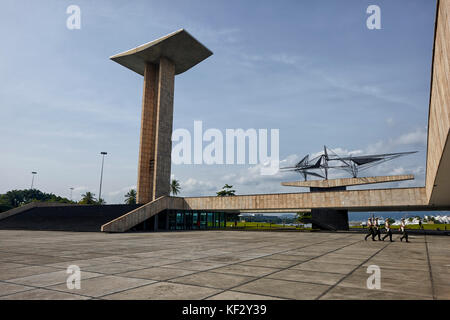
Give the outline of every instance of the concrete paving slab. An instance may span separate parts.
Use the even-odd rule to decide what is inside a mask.
[[[25,291],[32,289],[34,289],[35,288],[31,287],[20,285],[10,283],[0,282],[0,296],[3,296],[13,294],[18,292]]]
[[[313,261],[308,261],[304,263],[291,267],[291,269],[310,271],[324,272],[344,274],[348,274],[350,272],[355,269],[355,266],[350,264],[331,263],[325,262],[319,262],[315,260],[311,260]]]
[[[112,264],[100,265],[96,265],[83,268],[82,271],[92,272],[96,273],[111,274],[121,273],[135,270],[142,269],[145,267],[138,265],[134,265],[122,263],[110,263]]]
[[[115,300],[117,299],[124,300],[134,299],[139,300],[192,300],[203,299],[213,295],[221,291],[222,290],[174,283],[162,282],[152,284],[118,293],[103,297],[104,299]]]
[[[171,268],[175,268],[179,269],[180,268],[195,271],[203,271],[220,267],[224,266],[226,264],[220,263],[212,263],[197,261],[186,261],[188,262],[183,262],[167,265],[164,267]]]
[[[20,278],[16,278],[7,280],[7,282],[31,286],[40,287],[44,287],[53,285],[61,283],[65,284],[69,275],[66,271],[57,271],[53,272],[45,273]],[[81,280],[88,279],[95,277],[101,276],[101,274],[81,271]]]
[[[251,266],[240,264],[233,264],[235,265],[230,265],[218,268],[211,270],[211,272],[240,275],[249,276],[261,277],[280,270],[280,269],[276,268],[272,268],[255,266]]]
[[[287,268],[292,266],[298,263],[297,261],[289,260],[280,260],[269,258],[260,258],[252,260],[246,261],[245,261],[239,264],[245,265],[256,266],[264,267],[281,268]]]
[[[197,272],[189,270],[173,268],[159,267],[151,267],[153,268],[148,268],[135,271],[128,272],[117,274],[117,276],[136,278],[156,280],[159,281],[166,280],[177,277],[188,275]]]
[[[69,293],[74,293],[87,296],[94,297],[99,297],[115,293],[150,284],[156,282],[151,280],[143,279],[139,279],[126,277],[116,276],[103,276],[99,277],[89,279],[82,280],[80,284],[81,289],[68,289],[66,285],[62,284],[49,287],[51,289],[61,291],[65,291]]]
[[[258,294],[263,294],[265,295],[283,298],[303,300],[309,300],[317,298],[322,293],[330,287],[326,285],[305,283],[272,279],[263,278],[235,288],[233,288],[237,291]]]
[[[296,281],[321,284],[330,285],[334,285],[345,276],[337,273],[331,273],[310,271],[293,269],[284,270],[267,276],[267,278]]]
[[[28,265],[23,264],[7,262],[0,262],[0,272],[2,272],[4,270],[11,269],[15,269],[23,267],[25,267]]]
[[[284,300],[284,299],[273,297],[261,295],[252,294],[233,291],[227,291],[220,293],[209,298],[206,300]]]
[[[319,299],[322,300],[419,300],[429,300],[433,298],[427,296],[423,296],[413,295],[406,293],[399,294],[399,293],[388,292],[374,289],[374,290],[355,288],[344,287],[339,285],[335,287],[326,294]]]
[[[86,300],[90,298],[74,294],[65,293],[51,290],[41,289],[34,289],[28,291],[20,292],[18,293],[0,297],[0,300]]]
[[[240,275],[222,274],[210,272],[201,272],[189,275],[170,280],[170,282],[174,282],[178,283],[195,285],[208,287],[222,289],[226,289],[234,287],[252,280],[256,279],[255,277],[243,276]]]
[[[24,267],[15,269],[15,268],[3,270],[0,274],[0,280],[6,280],[40,274],[57,271],[57,269],[51,267],[41,266],[26,266],[28,267]]]

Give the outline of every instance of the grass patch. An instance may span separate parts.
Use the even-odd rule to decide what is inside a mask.
[[[277,224],[265,222],[238,222],[235,227],[235,222],[227,222],[227,228],[233,228],[253,230],[269,230],[273,229],[302,230],[313,230],[310,228],[305,228],[289,225]]]

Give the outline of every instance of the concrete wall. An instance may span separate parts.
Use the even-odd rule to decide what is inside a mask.
[[[437,18],[433,62],[431,91],[428,128],[428,145],[427,160],[426,191],[427,199],[431,205],[439,205],[450,204],[450,147],[449,143],[450,115],[450,6],[450,0],[440,0],[437,12]]]
[[[291,209],[295,210],[305,208],[311,209],[320,208],[359,210],[372,210],[376,208],[383,210],[408,210],[423,209],[427,205],[427,201],[424,188],[396,188],[394,189],[354,190],[330,192],[267,194],[257,195],[249,195],[226,197],[188,197],[184,198],[185,204],[185,209],[223,210],[280,209]]]
[[[138,205],[75,205],[65,205],[49,203],[40,203],[37,205],[27,206],[23,206],[24,210],[1,220],[0,221],[0,230],[41,230],[99,232],[102,225],[138,207]]]

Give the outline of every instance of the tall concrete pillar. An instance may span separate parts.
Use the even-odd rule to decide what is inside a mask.
[[[153,63],[148,63],[145,65],[142,107],[139,159],[138,168],[137,203],[146,203],[164,195],[169,195],[170,191],[171,155],[171,140],[173,117],[173,107],[174,87],[175,65],[169,59],[162,57],[157,65]]]
[[[137,202],[143,204],[154,200],[162,196],[168,196],[170,192],[171,158],[171,142],[173,118],[174,80],[175,75],[180,74],[212,55],[211,51],[204,46],[183,29],[182,29],[168,35],[130,50],[111,57],[112,60],[144,76],[139,157],[137,191]]]

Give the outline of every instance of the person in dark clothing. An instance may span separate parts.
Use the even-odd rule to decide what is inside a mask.
[[[404,241],[402,240],[405,239],[407,243],[408,241],[409,243],[408,239],[408,235],[406,231],[406,224],[404,218],[401,219],[401,224],[400,226],[402,234],[401,238],[400,236],[400,241]]]
[[[373,239],[373,241],[375,237],[378,236],[378,240],[381,241],[381,229],[379,224],[379,220],[377,217],[375,220],[374,226]]]
[[[389,219],[386,219],[385,226],[386,233],[382,239],[383,242],[389,235],[390,241],[391,242],[393,242],[392,237],[392,233],[389,221]]]
[[[366,242],[367,240],[367,238],[371,236],[372,236],[372,240],[375,241],[374,236],[374,230],[373,225],[372,218],[369,218],[367,224],[368,229],[368,233],[365,237]]]

